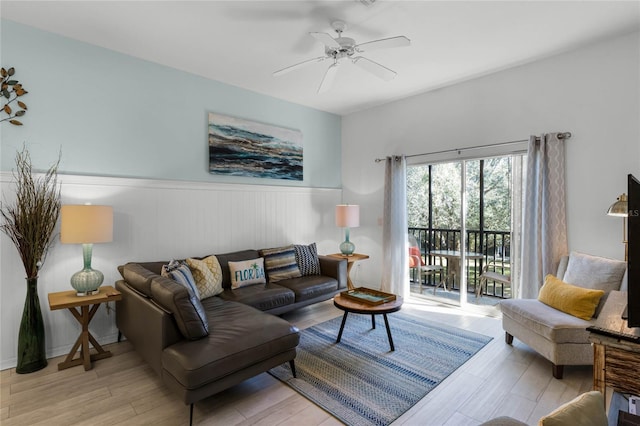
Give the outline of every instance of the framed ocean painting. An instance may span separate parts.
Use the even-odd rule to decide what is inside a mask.
[[[248,177],[295,180],[303,181],[303,157],[302,134],[299,130],[295,130],[246,120],[214,113],[208,113],[209,172],[213,174]]]

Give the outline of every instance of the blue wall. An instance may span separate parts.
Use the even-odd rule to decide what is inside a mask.
[[[14,164],[14,152],[25,143],[29,147],[35,168],[45,169],[62,152],[60,173],[163,179],[337,188],[341,186],[341,117],[287,102],[105,49],[8,21],[1,20],[1,61],[3,68],[16,67],[16,76],[29,92],[23,99],[30,109],[23,118],[24,126],[16,127],[5,122],[0,125],[1,147],[0,170],[10,171]],[[218,176],[208,173],[207,112],[214,112],[299,130],[303,133],[304,157],[304,178],[303,182]]]

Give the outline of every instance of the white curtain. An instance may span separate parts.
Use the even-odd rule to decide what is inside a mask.
[[[383,263],[381,291],[392,293],[407,298],[409,291],[408,260],[406,190],[406,160],[404,156],[393,156],[386,159],[384,197],[383,248]]]
[[[537,298],[539,290],[547,274],[555,274],[560,257],[568,253],[566,222],[565,181],[565,169],[564,142],[555,133],[543,135],[538,139],[534,136],[530,137],[527,154],[526,179],[524,202],[521,257],[522,261],[520,291],[520,298]]]

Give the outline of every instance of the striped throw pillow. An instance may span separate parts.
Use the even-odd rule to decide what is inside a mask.
[[[168,264],[162,266],[161,275],[169,278],[185,286],[188,290],[200,300],[200,295],[194,279],[190,269],[186,263],[173,260]]]
[[[300,277],[301,273],[298,267],[296,260],[295,251],[294,247],[291,245],[283,247],[266,249],[260,250],[260,255],[264,257],[265,267],[269,282],[276,282],[286,279]]]

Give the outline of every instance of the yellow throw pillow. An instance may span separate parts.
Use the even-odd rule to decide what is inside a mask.
[[[222,282],[222,269],[216,257],[212,255],[201,260],[190,258],[185,261],[187,263],[191,271],[200,295],[200,299],[204,299],[218,294],[223,291]]]
[[[545,304],[563,312],[588,321],[593,317],[596,308],[601,298],[604,294],[604,291],[598,290],[587,289],[566,283],[554,276],[549,274],[545,278],[545,282],[539,293],[538,300]]]

